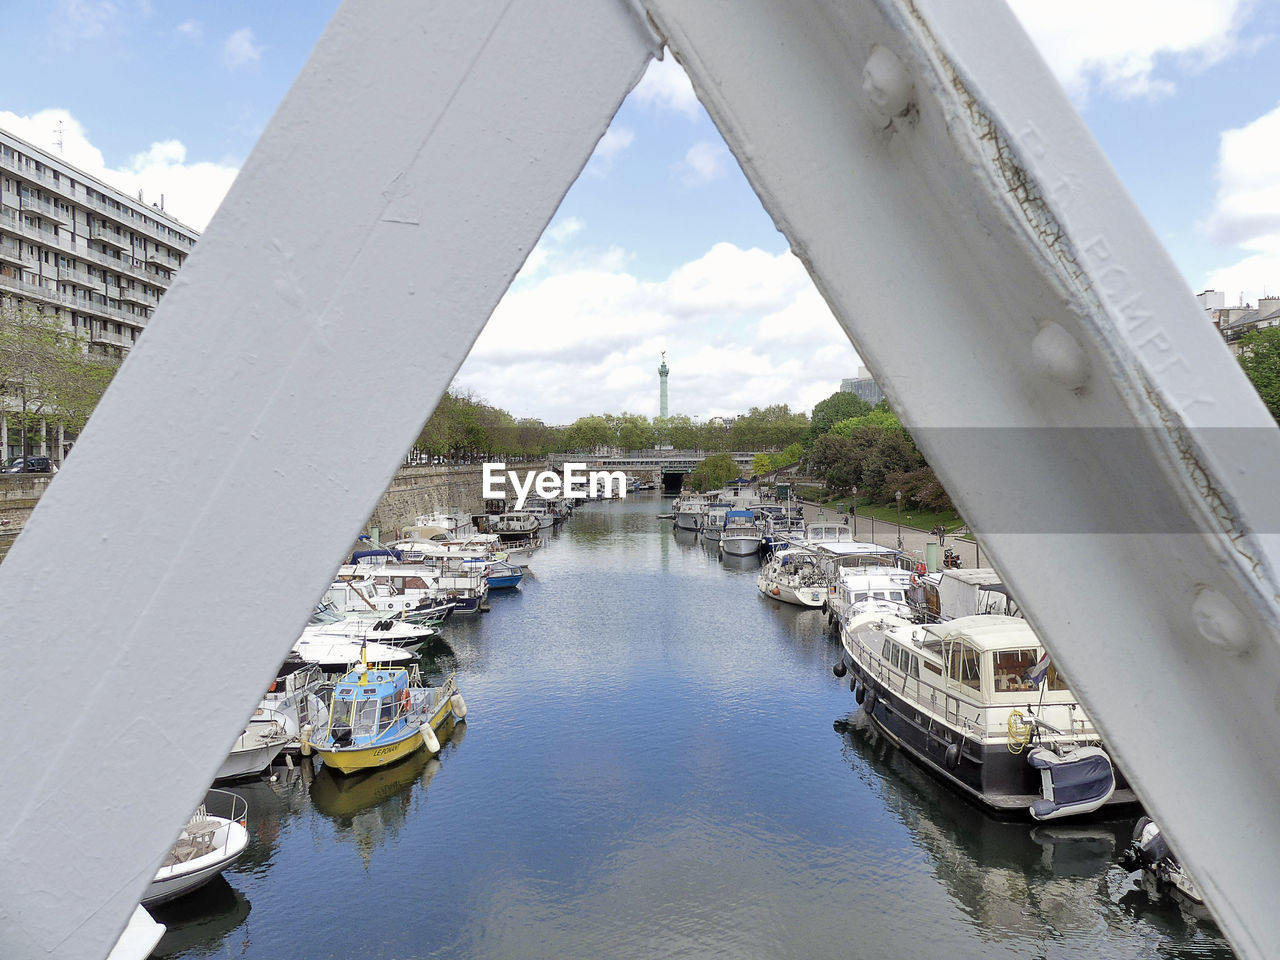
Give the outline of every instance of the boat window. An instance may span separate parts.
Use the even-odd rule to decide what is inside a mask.
[[[890,640],[886,638],[883,645],[882,652],[882,657],[886,660],[890,659],[892,644]]]
[[[910,659],[910,666],[908,672],[910,676],[917,678],[920,676],[919,665],[919,660],[917,656],[911,654]]]
[[[859,591],[854,594],[854,598],[855,602],[860,601],[866,600],[868,595],[866,591]]]
[[[377,731],[380,699],[375,698],[358,701],[355,722],[353,726],[353,733],[357,736],[373,736]]]
[[[902,591],[890,591],[890,599],[897,601],[903,601],[904,595]]]
[[[889,660],[894,669],[899,668],[900,656],[900,648],[894,644],[890,649]]]
[[[380,731],[384,731],[390,728],[397,713],[397,705],[396,700],[392,697],[388,697],[381,700]]]
[[[1070,690],[1065,676],[1058,669],[1055,665],[1051,663],[1047,675],[1048,689],[1054,691],[1063,691]]]
[[[1029,674],[1040,658],[1040,651],[1033,647],[1013,650],[997,651],[993,654],[993,671],[996,692],[1025,691],[1035,689],[1035,683],[1029,678]]]
[[[334,702],[332,718],[331,722],[333,726],[343,726],[348,727],[352,725],[352,721],[354,701],[347,699],[339,699]]]
[[[978,652],[966,644],[962,643],[954,643],[950,649],[948,668],[950,678],[974,689],[980,689],[980,669]]]

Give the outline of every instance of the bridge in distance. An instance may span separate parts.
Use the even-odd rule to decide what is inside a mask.
[[[565,463],[584,463],[588,469],[621,470],[630,478],[661,473],[664,490],[671,492],[679,492],[684,476],[693,470],[696,465],[708,457],[715,455],[715,451],[708,452],[685,450],[648,450],[617,456],[591,457],[580,454],[555,454],[548,459],[552,468],[561,469]],[[753,464],[758,452],[727,452],[739,468],[739,474],[744,477],[751,477]]]

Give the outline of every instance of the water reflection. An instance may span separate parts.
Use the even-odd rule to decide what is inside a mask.
[[[241,953],[223,942],[248,919],[251,907],[248,899],[220,875],[186,897],[149,909],[154,919],[166,926],[166,930],[152,957],[156,960],[181,956],[203,958]]]
[[[1026,942],[1046,953],[1053,942],[1093,943],[1101,950],[1104,944],[1132,940],[1136,934],[1167,957],[1232,958],[1232,951],[1213,925],[1170,923],[1168,913],[1157,911],[1117,862],[1119,852],[1128,842],[1135,819],[1080,823],[1032,823],[995,820],[954,792],[944,788],[891,743],[859,712],[833,724],[844,741],[843,754],[855,769],[875,775],[868,778],[883,798],[886,808],[908,829],[914,843],[931,859],[933,872],[971,921],[978,935],[992,943]],[[1154,924],[1134,926],[1150,912]]]
[[[424,748],[389,766],[356,774],[343,775],[323,766],[315,773],[310,786],[310,799],[316,810],[333,822],[335,838],[342,842],[354,843],[367,868],[370,864],[374,851],[385,844],[395,840],[404,824],[427,798],[427,787],[441,767],[441,757],[457,749],[465,735],[466,724],[449,722],[437,733],[443,746],[439,756],[432,756]]]

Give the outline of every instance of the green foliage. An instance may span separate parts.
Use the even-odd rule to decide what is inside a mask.
[[[718,489],[737,477],[738,468],[733,458],[726,453],[717,453],[701,461],[685,479],[685,483],[697,492],[703,492],[713,489]]]
[[[115,359],[89,354],[86,340],[66,328],[58,317],[43,313],[23,302],[5,301],[0,306],[0,393],[8,397],[9,418],[13,432],[23,438],[24,454],[30,453],[32,443],[38,436],[38,424],[42,420],[63,424],[64,433],[76,434],[83,428],[120,365]]]
[[[772,465],[772,458],[769,454],[763,453],[757,453],[753,459],[752,470],[753,475],[761,476],[775,469]]]
[[[896,415],[890,411],[877,408],[861,415],[845,419],[834,424],[830,432],[843,436],[852,436],[857,429],[868,427],[872,427],[884,430],[903,430],[902,426]]]
[[[809,438],[812,440],[830,431],[839,422],[850,418],[859,417],[871,412],[873,406],[853,393],[837,391],[829,397],[815,405],[810,420]]]
[[[1239,362],[1273,417],[1280,423],[1280,326],[1262,330],[1255,330],[1245,335],[1240,341],[1242,350]]]
[[[809,431],[809,421],[804,412],[792,413],[787,404],[769,406],[763,409],[753,408],[745,415],[737,418],[727,434],[728,445],[719,449],[734,450],[765,450],[780,451],[791,444],[805,440]]]

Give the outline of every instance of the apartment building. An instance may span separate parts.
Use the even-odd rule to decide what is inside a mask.
[[[59,311],[72,329],[79,329],[96,351],[122,353],[136,342],[160,298],[198,238],[198,233],[152,205],[131,197],[10,134],[0,130],[0,291]]]
[[[82,336],[91,351],[120,357],[137,342],[160,298],[199,237],[198,233],[164,212],[160,206],[125,194],[11,134],[0,129],[0,298],[21,300],[61,317],[68,328]],[[11,455],[7,436],[0,436],[0,458]],[[60,459],[62,450],[50,443],[47,452]],[[0,417],[0,433],[7,433],[7,417]]]

